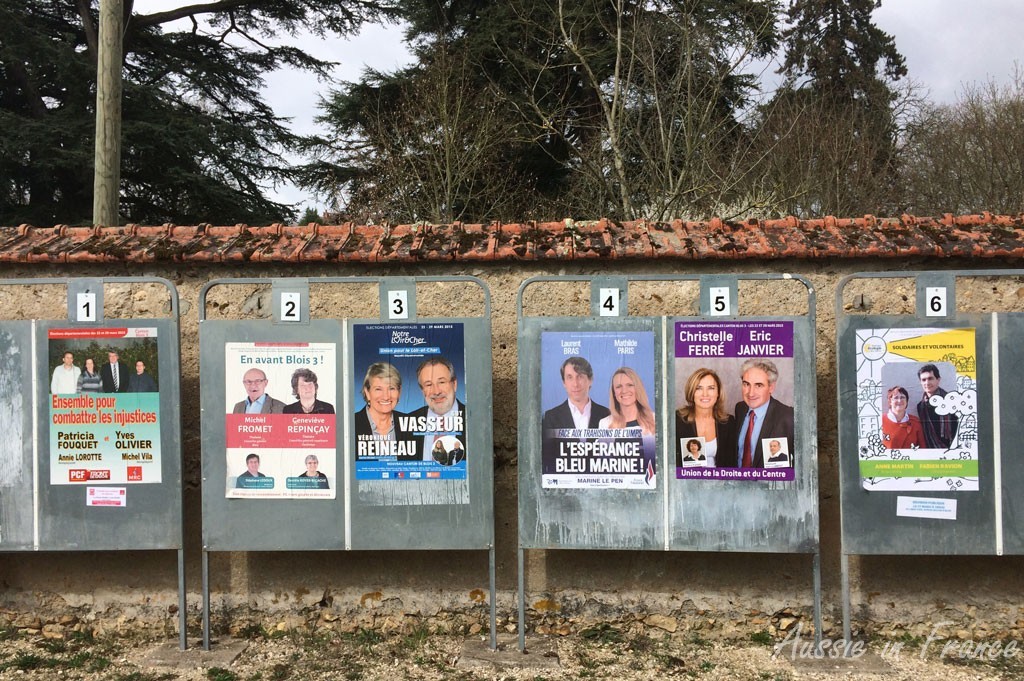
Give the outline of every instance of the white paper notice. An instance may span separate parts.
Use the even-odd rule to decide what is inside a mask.
[[[126,507],[126,488],[122,487],[87,487],[87,493],[86,502],[87,506],[101,506]]]
[[[897,496],[897,516],[952,520],[956,520],[957,499],[947,499]]]

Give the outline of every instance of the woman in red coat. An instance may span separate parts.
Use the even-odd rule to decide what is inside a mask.
[[[925,447],[925,441],[920,422],[917,417],[907,414],[907,409],[909,402],[909,396],[907,390],[900,386],[894,386],[888,390],[887,395],[889,410],[882,418],[882,439],[884,447],[891,449],[901,449],[910,448],[915,445],[919,447]]]

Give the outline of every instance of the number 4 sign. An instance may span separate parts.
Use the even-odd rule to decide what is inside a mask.
[[[599,297],[600,303],[599,308],[601,317],[614,316],[620,316],[620,292],[618,288],[599,288]]]

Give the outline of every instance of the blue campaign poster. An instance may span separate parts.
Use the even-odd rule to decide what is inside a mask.
[[[654,332],[544,332],[541,337],[542,487],[550,489],[567,488],[656,489],[656,390]]]
[[[357,480],[396,480],[467,479],[467,444],[464,329],[461,323],[423,323],[419,324],[358,324],[354,326],[352,367],[354,402],[357,408],[354,414],[352,438]]]

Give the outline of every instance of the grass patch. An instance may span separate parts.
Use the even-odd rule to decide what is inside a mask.
[[[206,674],[208,681],[237,681],[239,677],[236,673],[226,669],[218,667],[212,667],[207,670]]]
[[[177,674],[169,673],[156,674],[138,671],[134,671],[126,674],[115,674],[110,681],[172,681],[178,678]]]
[[[380,633],[374,629],[361,627],[352,636],[352,640],[361,646],[368,649],[374,645],[383,641],[384,639]]]
[[[66,643],[62,640],[56,639],[49,639],[42,641],[39,645],[40,648],[51,654],[58,654],[66,652],[68,647]]]
[[[51,669],[59,666],[60,662],[58,659],[44,657],[30,653],[19,652],[11,661],[7,662],[0,666],[0,670],[9,669],[15,669],[21,671],[30,671],[44,669]]]
[[[681,673],[687,671],[687,663],[685,659],[676,655],[664,653],[654,654],[654,658],[657,663],[659,669],[665,674],[670,675]]]
[[[696,631],[692,631],[690,635],[688,641],[691,645],[701,648],[706,648],[711,647],[711,642]]]
[[[630,639],[627,645],[627,649],[632,652],[640,654],[648,654],[652,653],[659,647],[659,643],[646,634],[640,633]]]
[[[772,635],[766,631],[761,631],[750,634],[750,642],[758,644],[768,646],[772,645],[774,641]]]
[[[419,623],[406,634],[401,637],[397,647],[399,651],[411,651],[420,650],[430,637],[430,631],[428,626],[423,623]]]
[[[242,627],[238,632],[238,637],[251,640],[259,638],[269,638],[268,632],[266,630],[260,623],[250,623]]]
[[[92,645],[96,643],[95,633],[89,628],[80,631],[76,630],[69,633],[67,637],[70,642],[74,644],[88,645]]]
[[[600,623],[600,624],[584,629],[580,631],[580,637],[587,641],[601,644],[620,643],[624,640],[621,630],[607,623]]]

